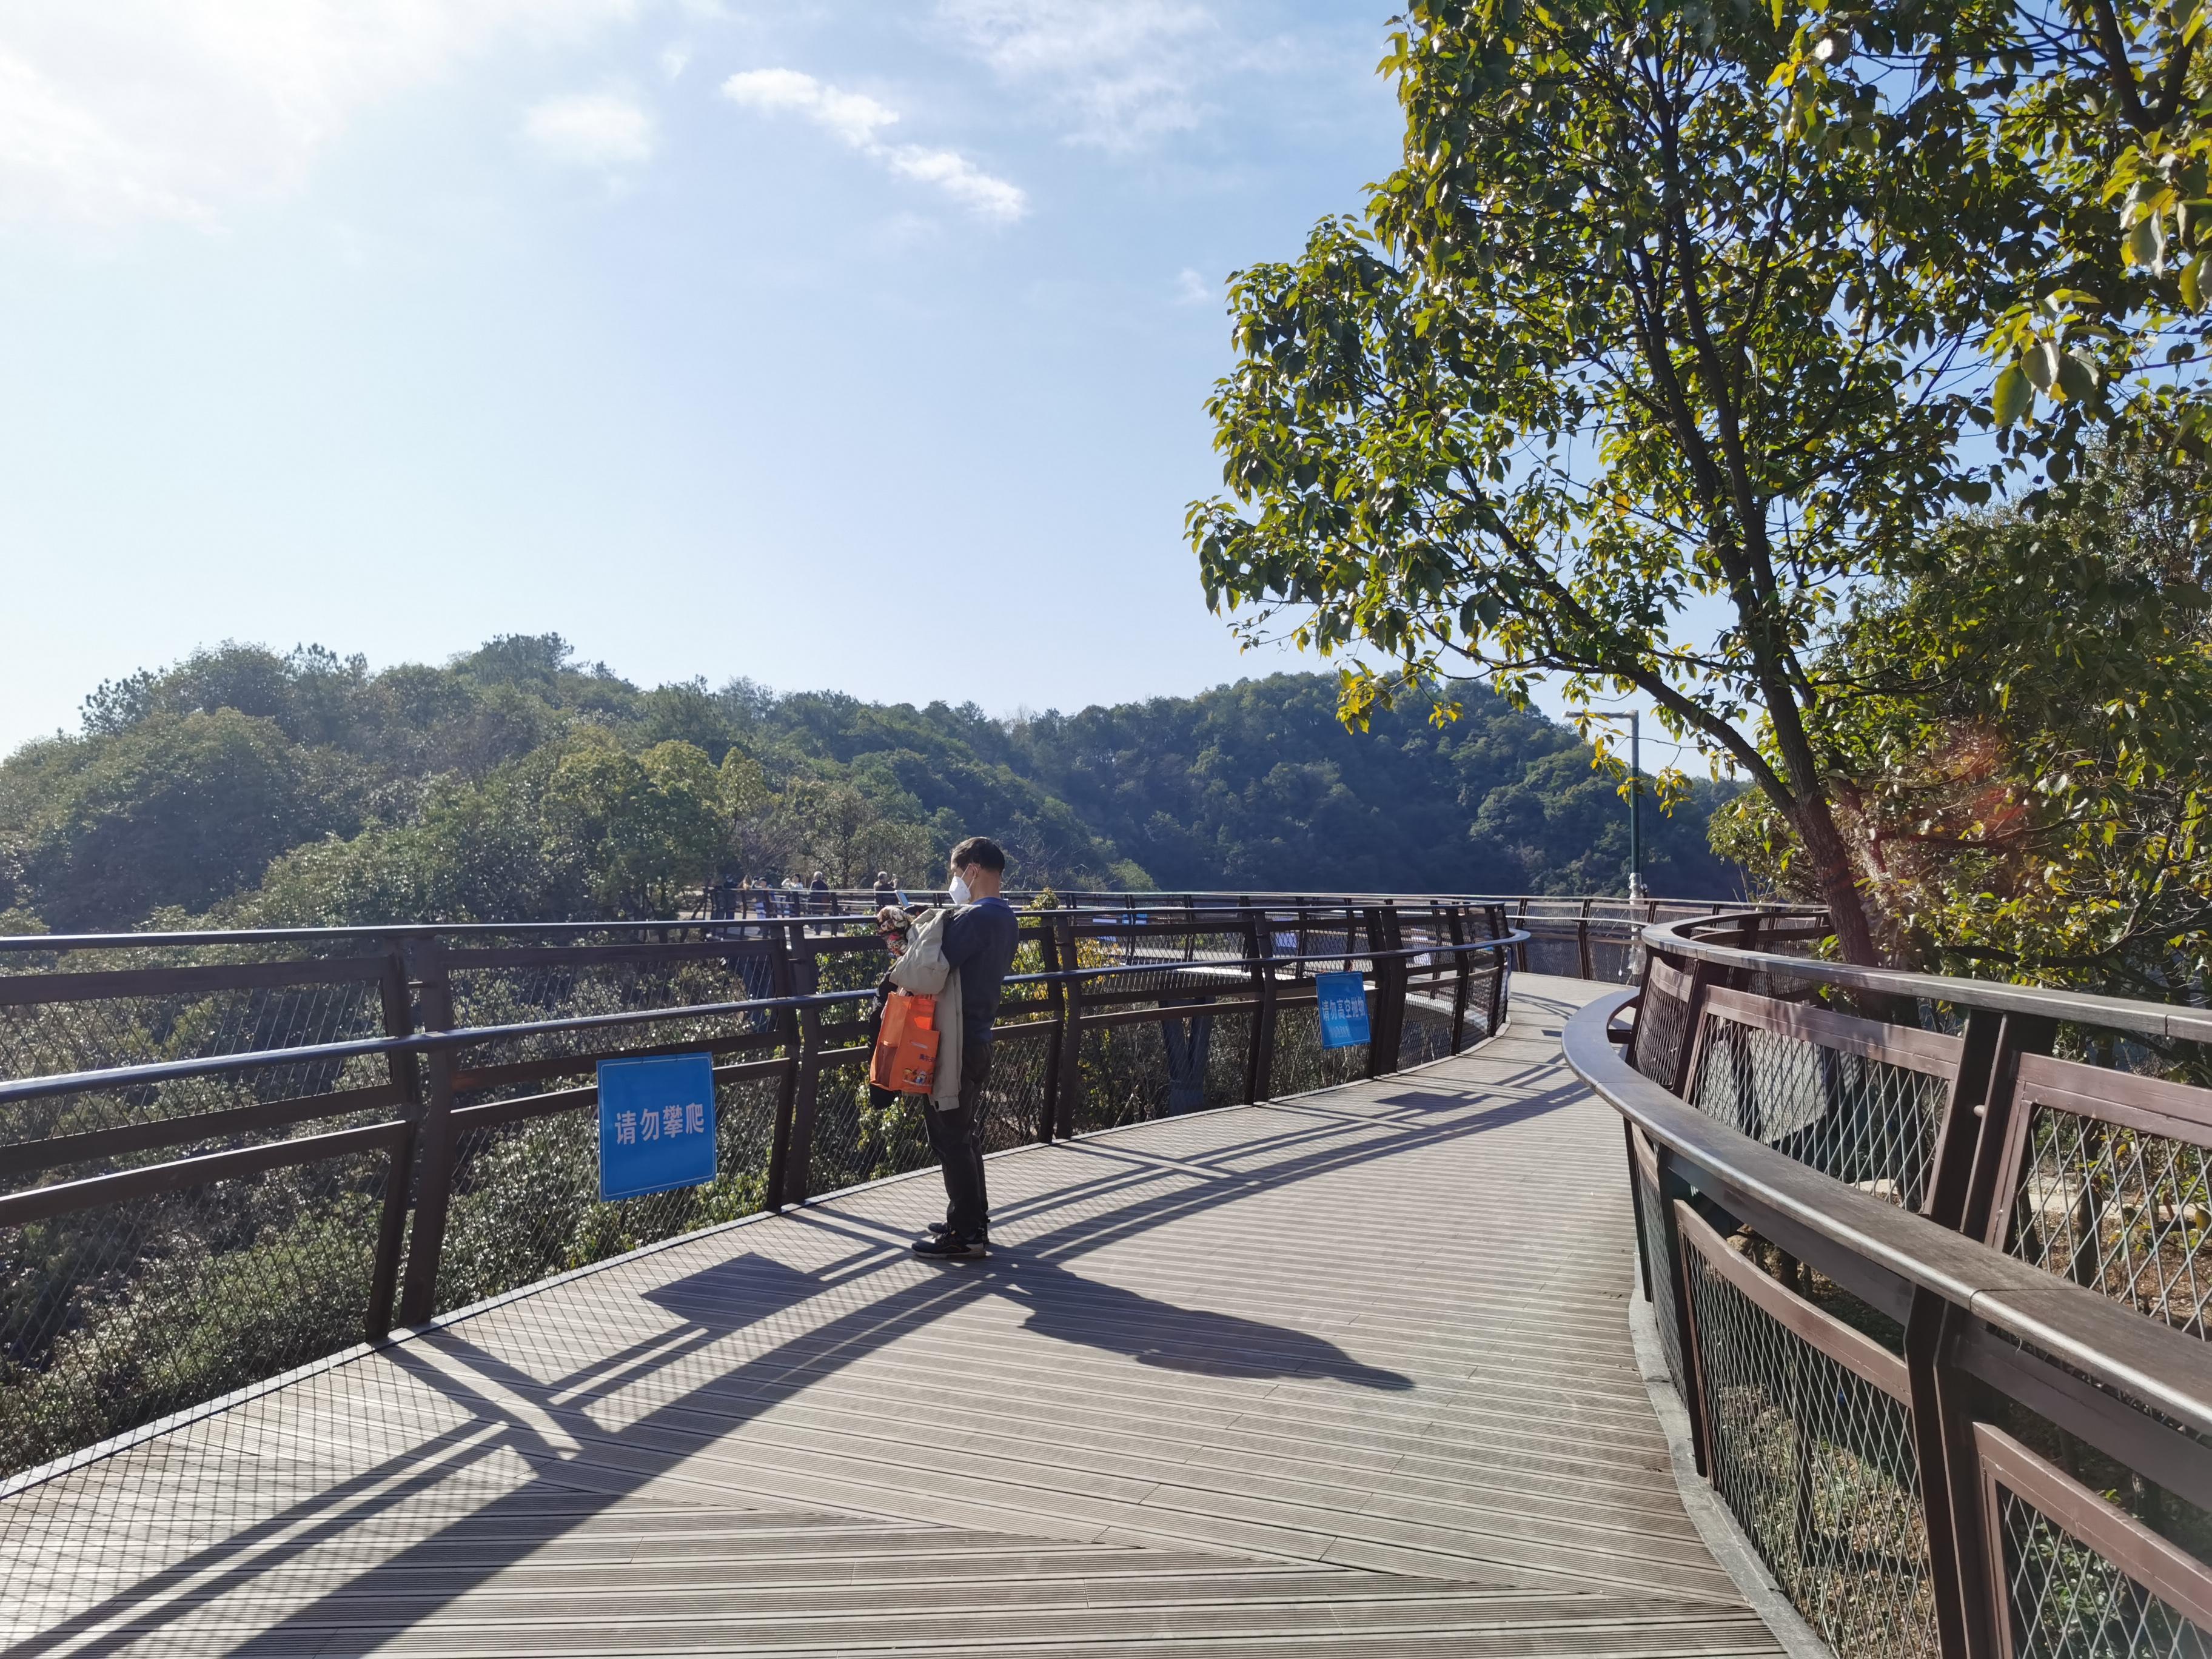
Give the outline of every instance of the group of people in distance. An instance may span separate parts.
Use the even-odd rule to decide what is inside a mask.
[[[766,877],[757,884],[748,876],[726,877],[706,888],[705,897],[708,920],[734,920],[775,915],[834,915],[839,910],[839,900],[824,872],[817,869],[808,881],[787,875],[780,884]],[[873,883],[873,896],[877,907],[902,902],[901,890],[890,872],[878,871]]]

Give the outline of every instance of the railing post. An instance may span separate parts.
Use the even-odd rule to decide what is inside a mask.
[[[1577,933],[1579,977],[1587,980],[1595,979],[1593,955],[1590,935],[1591,900],[1585,898],[1580,903]]]
[[[1906,1324],[1905,1356],[1912,1398],[1916,1455],[1925,1507],[1941,1644],[1947,1659],[1997,1659],[2006,1646],[1985,1587],[1990,1582],[1990,1516],[1972,1432],[1980,1385],[1950,1362],[1951,1348],[1966,1318],[1955,1305],[1922,1289],[1915,1292]],[[1954,1088],[1939,1132],[1925,1212],[1930,1218],[1980,1242],[1990,1234],[1999,1167],[2009,1134],[2019,1057],[2051,1052],[2056,1025],[2048,1018],[1969,1010]]]
[[[779,1085],[768,1173],[766,1200],[769,1209],[783,1208],[789,1176],[800,1056],[800,1026],[795,1009],[779,1009],[774,1017],[785,1061]],[[765,927],[770,945],[770,991],[773,998],[787,999],[796,994],[791,945],[787,929],[771,924]]]
[[[1515,947],[1516,964],[1521,972],[1528,972],[1528,944],[1524,942]],[[1528,899],[1524,896],[1519,900],[1517,919],[1524,932],[1528,915]]]
[[[2001,1650],[1984,1587],[1990,1581],[1979,1460],[1975,1450],[1970,1401],[1977,1384],[1948,1361],[1951,1346],[1961,1314],[1948,1300],[1923,1288],[1914,1289],[1906,1322],[1905,1352],[1911,1398],[1915,1458],[1923,1506],[1939,1652],[1947,1659],[1997,1659]]]
[[[1066,981],[1061,1029],[1056,1040],[1059,1073],[1055,1096],[1056,1133],[1060,1139],[1072,1138],[1079,1113],[1081,1093],[1081,1021],[1083,1001],[1080,977]],[[1059,933],[1059,948],[1066,969],[1073,973],[1081,966],[1073,916],[1054,921]]]
[[[1974,1158],[1955,1224],[1969,1238],[1990,1243],[1999,1170],[2014,1107],[2014,1084],[2019,1060],[2027,1055],[2049,1055],[2057,1034],[2055,1023],[2047,1018],[2007,1014],[1996,1042],[1981,1099],[1979,1127],[1974,1138]]]
[[[1066,1034],[1064,1015],[1066,988],[1058,979],[1048,981],[1046,999],[1051,1023],[1047,1048],[1039,1111],[1035,1131],[1037,1142],[1049,1145],[1054,1139],[1061,1079],[1061,1050]],[[1037,924],[1042,963],[1047,974],[1058,975],[1062,969],[1059,932],[1054,921],[1048,915]]]
[[[790,1148],[786,1160],[784,1200],[786,1205],[802,1205],[811,1194],[812,1140],[821,1066],[820,1010],[811,1006],[797,1011],[800,1040],[793,1072],[793,1109],[790,1119]],[[812,995],[811,984],[802,994]],[[817,966],[810,957],[807,967]]]
[[[799,1055],[792,1070],[792,1145],[783,1161],[783,1202],[805,1204],[814,1186],[814,1109],[821,1091],[821,1052],[823,1048],[823,1016],[820,1009],[799,1009]],[[821,962],[806,932],[792,928],[792,994],[808,998],[821,988]]]
[[[434,1316],[456,1155],[455,1136],[452,1122],[453,1051],[441,1046],[425,1055],[426,1097],[417,1131],[413,1222],[398,1321],[410,1326],[422,1324]],[[423,1030],[432,1031],[453,1030],[454,1016],[442,942],[434,938],[425,940],[415,957]]]
[[[1672,1286],[1676,1343],[1684,1374],[1674,1378],[1677,1390],[1691,1424],[1694,1467],[1700,1476],[1710,1480],[1713,1466],[1711,1426],[1706,1419],[1685,1247],[1682,1243],[1675,1204],[1691,1200],[1692,1189],[1673,1170],[1670,1148],[1662,1142],[1655,1144],[1657,1191],[1667,1273]]]
[[[1364,913],[1370,964],[1376,983],[1375,1006],[1371,1020],[1367,1073],[1370,1078],[1383,1077],[1398,1069],[1407,997],[1407,962],[1395,953],[1401,948],[1399,919],[1394,905],[1369,908]]]
[[[1978,1008],[1967,1012],[1957,1068],[1939,1122],[1931,1161],[1928,1189],[1923,1197],[1922,1213],[1942,1225],[1957,1231],[1966,1209],[1978,1144],[1984,1132],[1988,1090],[2006,1034],[2004,1016]]]
[[[1387,1053],[1389,1072],[1400,1070],[1403,1058],[1403,1035],[1407,1019],[1412,970],[1410,959],[1399,953],[1407,948],[1404,919],[1395,901],[1386,901],[1380,915],[1389,949],[1392,951],[1390,975],[1383,982],[1389,987],[1390,1041]]]
[[[1636,1243],[1639,1283],[1643,1299],[1647,1305],[1655,1305],[1650,1262],[1650,1243],[1641,1195],[1643,1175],[1637,1152],[1637,1128],[1632,1119],[1622,1117],[1630,1187],[1631,1207]]]
[[[1450,1036],[1450,1053],[1456,1054],[1462,1050],[1466,1017],[1472,994],[1472,955],[1462,947],[1468,944],[1464,905],[1450,905],[1444,916],[1446,936],[1453,946],[1454,991]]]
[[[1272,1066],[1275,1020],[1272,924],[1269,919],[1247,907],[1243,916],[1246,952],[1250,963],[1248,972],[1255,1007],[1251,1020],[1244,1093],[1247,1104],[1268,1098],[1272,1092]]]
[[[1505,1012],[1507,979],[1510,964],[1510,952],[1501,948],[1488,953],[1493,970],[1490,982],[1489,1011],[1487,1035],[1495,1036],[1501,1028]],[[1504,939],[1510,932],[1503,902],[1489,907],[1492,939]]]
[[[391,1083],[402,1094],[401,1111],[409,1126],[389,1156],[387,1185],[372,1274],[366,1326],[367,1340],[380,1342],[392,1329],[402,1261],[410,1187],[425,1101],[417,1056],[409,1052],[387,1055],[387,1072]],[[396,938],[387,943],[385,965],[380,978],[382,1028],[386,1037],[401,1038],[413,1035],[414,1024],[404,944]]]

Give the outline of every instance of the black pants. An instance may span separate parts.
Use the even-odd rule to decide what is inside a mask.
[[[946,1225],[952,1234],[973,1242],[988,1231],[988,1196],[978,1124],[981,1096],[990,1068],[991,1046],[970,1042],[964,1048],[957,1107],[947,1111],[926,1103],[924,1114],[931,1144],[939,1158],[947,1195]]]

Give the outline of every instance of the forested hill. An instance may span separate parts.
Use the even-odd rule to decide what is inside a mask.
[[[854,884],[884,866],[920,881],[960,834],[993,832],[1010,846],[1019,885],[1622,891],[1627,842],[1624,804],[1571,732],[1466,686],[1461,720],[1433,727],[1425,708],[1402,707],[1358,735],[1337,724],[1330,677],[1281,674],[1188,697],[997,721],[972,707],[878,705],[831,693],[775,695],[740,679],[716,692],[700,682],[643,690],[576,658],[559,637],[507,636],[447,665],[368,672],[362,659],[230,645],[102,687],[86,701],[82,732],[28,744],[0,763],[0,928],[82,931],[194,919],[261,925],[662,915],[709,874],[828,873]],[[1717,795],[1709,786],[1670,820],[1647,810],[1647,865],[1655,892],[1720,897],[1737,890],[1734,872],[1705,848],[1705,821]]]

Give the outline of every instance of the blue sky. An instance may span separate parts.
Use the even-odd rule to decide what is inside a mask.
[[[11,602],[0,672],[0,749],[64,726],[94,683],[228,637],[434,661],[498,632],[554,630],[639,681],[746,675],[781,689],[833,687],[872,698],[975,700],[995,713],[1177,692],[1308,660],[1239,653],[1199,594],[1182,511],[1219,481],[1201,404],[1230,357],[1220,284],[1233,268],[1294,252],[1314,218],[1352,207],[1395,160],[1398,125],[1389,86],[1374,76],[1391,6],[1260,0],[18,0],[0,16],[0,564]]]

